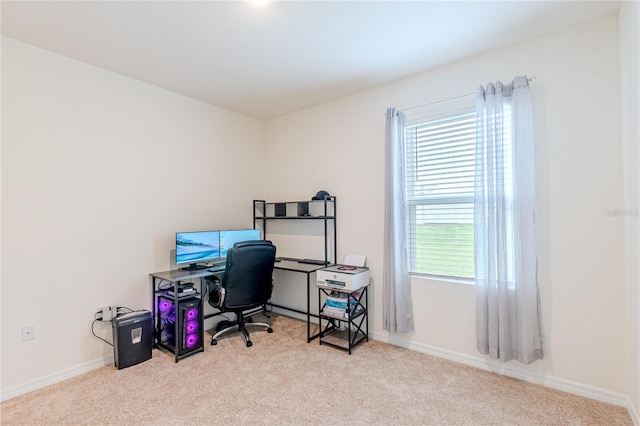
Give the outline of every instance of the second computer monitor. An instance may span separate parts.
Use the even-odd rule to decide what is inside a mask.
[[[219,246],[220,250],[220,258],[226,258],[228,250],[237,242],[257,240],[261,240],[260,229],[244,229],[240,230],[220,230],[220,242]]]

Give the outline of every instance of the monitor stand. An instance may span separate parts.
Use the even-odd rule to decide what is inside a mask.
[[[188,271],[194,271],[199,270],[206,269],[209,267],[208,266],[204,264],[193,263],[186,267],[180,268],[181,270]]]

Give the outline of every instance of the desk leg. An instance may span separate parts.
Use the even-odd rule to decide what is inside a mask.
[[[322,329],[320,317],[319,315],[311,314],[310,309],[311,311],[311,305],[310,301],[311,289],[310,291],[311,283],[310,276],[313,272],[307,274],[307,307],[306,311],[307,317],[307,343],[309,343],[315,339],[320,337]],[[315,335],[311,335],[311,316],[316,316],[319,318],[318,331]]]
[[[365,301],[366,307],[365,305],[366,313],[365,321],[366,333],[366,341],[370,340],[368,335],[369,331],[369,322],[368,320],[369,314],[368,291],[369,287],[365,287],[364,291],[365,293]]]
[[[310,275],[312,274],[307,273],[307,310],[307,343],[310,343],[312,339],[311,340],[310,323],[310,317],[311,319],[310,310]]]
[[[155,277],[151,276],[150,275],[151,297],[151,304],[150,306],[152,315],[153,327],[153,332],[152,345],[153,349],[157,349],[157,324],[155,300],[156,294],[155,281]]]

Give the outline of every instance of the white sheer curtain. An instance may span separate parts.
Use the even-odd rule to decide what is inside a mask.
[[[535,244],[534,188],[534,154],[531,104],[527,76],[520,76],[507,86],[499,82],[479,88],[477,96],[474,233],[477,348],[482,353],[504,362],[514,359],[526,364],[543,358]]]
[[[403,140],[404,126],[402,113],[393,108],[388,108],[386,116],[385,151],[385,206],[383,280],[383,328],[391,333],[401,333],[413,331],[414,325],[410,281],[407,267],[405,213],[404,158],[404,145]]]

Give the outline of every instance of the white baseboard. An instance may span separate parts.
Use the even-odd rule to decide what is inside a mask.
[[[1,390],[0,399],[2,402],[27,393],[31,392],[62,381],[84,374],[88,372],[114,363],[113,354],[103,358],[94,360],[65,369],[24,383]]]
[[[635,426],[640,426],[640,418],[639,414],[634,408],[630,403],[628,409]]]
[[[411,342],[404,339],[398,339],[385,333],[375,332],[369,336],[374,339],[412,350],[463,364],[510,377],[537,384],[576,395],[627,408],[636,426],[640,426],[640,420],[628,396],[624,394],[610,391],[596,387],[575,382],[557,377],[515,368],[495,361],[482,359],[432,346]]]
[[[284,309],[275,307],[273,307],[271,312],[281,315],[297,319],[306,322],[307,318],[306,314],[304,314]],[[317,319],[312,318],[312,325],[315,321],[316,326],[317,324]]]

